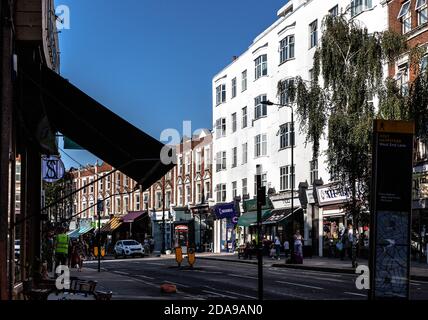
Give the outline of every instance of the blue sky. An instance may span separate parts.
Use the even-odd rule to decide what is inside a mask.
[[[212,128],[212,113],[211,82],[214,75],[231,62],[232,56],[239,55],[246,50],[254,38],[276,20],[276,13],[288,0],[180,0],[56,0],[56,5],[66,5],[70,8],[71,20],[71,29],[60,32],[61,74],[80,89],[119,115],[158,140],[162,131],[167,128],[175,128],[181,132],[183,120],[192,120],[192,129]],[[84,151],[74,151],[66,150],[68,154],[82,164],[95,163],[96,158]],[[67,167],[79,165],[63,154],[63,159]]]

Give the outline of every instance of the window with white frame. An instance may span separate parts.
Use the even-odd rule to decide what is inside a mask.
[[[183,172],[183,160],[182,156],[179,156],[178,159],[178,175],[181,176]]]
[[[149,195],[148,193],[144,193],[143,198],[143,210],[148,210],[149,202]]]
[[[428,55],[424,55],[421,60],[420,67],[420,71],[421,73],[426,71],[428,66]]]
[[[311,160],[309,164],[310,168],[310,184],[313,185],[314,183],[318,178],[318,160],[313,160],[312,162]]]
[[[267,58],[267,54],[266,54],[259,56],[255,61],[255,78],[256,80],[263,76],[266,76],[268,73]]]
[[[212,163],[212,159],[211,150],[208,146],[206,149],[205,147],[204,156],[204,166],[206,170]]]
[[[226,200],[227,195],[226,190],[226,184],[218,184],[216,187],[216,198],[217,202],[225,202]]]
[[[245,179],[242,179],[242,196],[247,195],[248,193],[248,188],[247,184],[248,182],[247,178],[243,178]]]
[[[190,174],[191,172],[191,156],[192,155],[188,154],[186,156],[186,174]]]
[[[237,94],[237,79],[236,77],[232,79],[232,98],[235,98]]]
[[[234,113],[232,115],[232,131],[233,133],[237,131],[237,115],[238,114]]]
[[[318,20],[314,20],[309,26],[310,38],[310,48],[317,46],[318,42]]]
[[[398,66],[397,81],[397,83],[400,89],[400,91],[403,96],[407,96],[409,92],[409,69],[408,64],[407,62]]]
[[[128,212],[129,210],[129,197],[125,197],[124,199],[125,207],[125,211]]]
[[[94,185],[93,181],[95,181],[91,178],[89,179],[89,183],[90,193],[93,194],[94,192]]]
[[[225,118],[221,118],[216,121],[216,138],[226,137],[226,120]]]
[[[286,148],[290,147],[295,144],[295,134],[296,133],[292,132],[292,124],[291,122],[285,124],[280,127],[280,149]]]
[[[255,154],[254,154],[256,158],[267,155],[267,134],[260,134],[255,137]]]
[[[242,145],[242,164],[247,164],[248,162],[248,143],[246,143]]]
[[[238,167],[237,166],[237,147],[234,147],[232,150],[232,168]]]
[[[339,12],[339,9],[337,4],[336,6],[335,6],[329,10],[329,14],[334,17],[338,16]]]
[[[294,101],[292,101],[289,93],[291,88],[294,86],[294,80],[295,79],[291,78],[282,81],[282,88],[280,94],[280,104],[283,105],[288,105],[292,103]]]
[[[411,31],[411,12],[410,7],[411,3],[410,0],[409,0],[405,2],[404,2],[401,7],[397,18],[398,19],[401,21],[402,25],[402,33],[405,34],[410,31]]]
[[[241,87],[242,92],[246,91],[247,89],[247,70],[245,70],[242,72]]]
[[[135,209],[136,211],[140,211],[140,194],[136,194],[138,195],[135,195]]]
[[[372,0],[351,0],[351,17],[353,17],[357,15],[365,10],[372,8]]]
[[[280,43],[280,63],[284,63],[284,62],[293,58],[294,58],[295,48],[295,39],[294,35],[290,35],[281,40]]]
[[[242,110],[242,129],[246,128],[248,125],[248,120],[247,107],[244,107]]]
[[[267,115],[267,106],[266,104],[262,104],[263,101],[267,101],[267,96],[265,95],[261,95],[255,98],[255,118],[256,120],[262,117],[268,116]]]
[[[291,166],[285,166],[280,168],[280,187],[281,191],[287,190],[291,189],[291,186],[295,187],[295,165],[292,173]]]
[[[217,106],[221,104],[226,102],[226,86],[227,85],[223,84],[216,87],[216,104]]]
[[[165,197],[165,203],[166,209],[169,209],[171,204],[171,192],[169,189],[167,192],[166,190]]]
[[[121,212],[121,200],[120,198],[116,198],[116,211],[117,213]]]
[[[237,196],[238,195],[237,190],[237,181],[233,181],[235,182],[232,182],[232,199],[235,199]]]
[[[263,173],[261,176],[261,185],[262,187],[266,187],[267,185],[267,173]],[[255,175],[254,178],[254,195],[257,195],[257,175]]]
[[[162,208],[162,192],[158,191],[157,193],[156,191],[155,202],[156,209],[158,209]]]
[[[226,152],[224,151],[222,152],[218,152],[216,155],[216,172],[219,172],[223,170],[226,170]]]
[[[197,172],[201,172],[202,170],[202,153],[201,151],[197,151],[196,154],[196,170]]]
[[[104,180],[103,182],[104,178],[105,177],[101,177],[101,179],[99,181],[99,190],[102,191],[104,187]]]
[[[184,187],[180,186],[178,188],[178,205],[181,206],[183,205],[183,188]]]
[[[197,183],[196,188],[196,194],[197,202],[198,204],[202,202],[202,190],[201,183]]]
[[[427,0],[417,0],[416,3],[416,10],[418,17],[418,25],[422,25],[428,22],[428,13]]]
[[[211,192],[211,185],[209,181],[205,182],[205,191],[204,189],[205,195],[205,199],[207,200],[211,198],[212,197]]]
[[[192,202],[191,197],[191,187],[192,186],[188,185],[186,187],[186,204],[188,204]]]

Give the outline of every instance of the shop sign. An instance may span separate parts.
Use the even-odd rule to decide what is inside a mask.
[[[345,203],[346,202],[350,199],[350,195],[349,190],[338,184],[334,184],[332,185],[327,185],[319,187],[317,187],[317,191],[318,201],[319,205],[322,206],[333,204]]]
[[[236,215],[235,204],[233,203],[229,203],[227,204],[221,204],[216,206],[215,208],[215,212],[218,219],[223,219],[228,218],[232,219],[232,218],[236,217],[237,213]]]
[[[282,194],[274,195],[270,196],[271,201],[274,209],[278,209],[291,208],[291,193],[286,193]],[[297,193],[295,193],[295,195],[293,203],[293,208],[297,208],[301,206],[300,200]]]
[[[62,161],[59,156],[52,156],[48,157],[44,156],[42,160],[42,178],[45,182],[49,183],[53,183],[58,181],[62,179],[64,177],[65,171],[65,167]]]
[[[306,195],[308,203],[309,204],[314,204],[316,203],[313,193],[315,191],[311,190],[306,190]]]

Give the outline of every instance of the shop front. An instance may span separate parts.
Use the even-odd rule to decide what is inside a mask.
[[[345,207],[349,199],[349,193],[337,184],[327,184],[316,188],[319,208],[318,231],[319,257],[330,257],[338,255],[336,248],[336,246],[340,236],[346,228],[347,224],[346,217],[346,211]]]
[[[237,235],[236,231],[237,227],[238,219],[238,215],[235,204],[233,201],[232,203],[216,204],[212,209],[215,215],[214,228],[214,252],[219,253],[221,252],[232,253],[235,251]]]
[[[195,243],[197,252],[213,252],[213,240],[214,218],[208,204],[200,204],[202,205],[195,206],[190,209],[192,213],[194,223],[195,237]]]
[[[162,250],[163,240],[165,244],[165,250],[172,250],[173,246],[173,241],[172,237],[173,233],[173,229],[175,218],[175,214],[169,211],[150,211],[149,215],[151,222],[151,229],[152,235],[154,242],[154,252],[161,252]],[[164,235],[164,240],[162,239]]]

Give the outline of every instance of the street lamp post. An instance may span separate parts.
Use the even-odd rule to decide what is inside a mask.
[[[294,210],[294,186],[295,180],[294,159],[294,146],[295,142],[294,125],[294,111],[292,105],[288,104],[276,104],[268,100],[269,101],[262,101],[261,103],[265,105],[272,106],[287,107],[291,109],[291,139],[290,137],[291,143],[291,173],[290,171],[291,177],[291,213],[293,216]]]
[[[161,254],[165,254],[166,252],[165,233],[165,177],[163,178],[162,203],[163,203],[162,207],[162,245]]]

